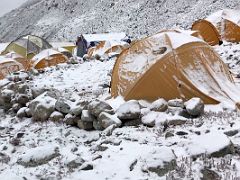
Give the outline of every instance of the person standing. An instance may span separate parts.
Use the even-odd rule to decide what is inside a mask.
[[[77,56],[79,57],[83,57],[86,53],[87,55],[87,42],[83,35],[82,35],[78,37],[76,42],[77,50]]]

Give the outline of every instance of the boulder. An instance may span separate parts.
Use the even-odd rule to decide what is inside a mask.
[[[144,159],[144,160],[142,168],[143,172],[153,172],[157,174],[159,175],[157,176],[162,176],[166,175],[169,171],[171,171],[175,169],[177,165],[176,161],[176,157],[172,150],[173,149],[171,149],[167,147],[160,147],[156,149],[155,149],[144,157],[141,158]]]
[[[43,94],[39,96],[33,100],[29,103],[29,108],[32,115],[32,119],[35,121],[44,121],[48,120],[48,119],[53,112],[54,112],[55,108],[56,99],[55,99],[51,97],[46,95],[46,93],[43,93]]]
[[[71,106],[72,102],[67,100],[63,98],[61,98],[57,100],[55,104],[55,107],[58,111],[62,113],[67,114],[70,112],[71,108]]]
[[[98,117],[98,119],[102,127],[105,129],[110,126],[114,124],[118,125],[116,126],[119,127],[120,127],[122,123],[120,119],[116,116],[118,115],[112,115],[108,113],[104,112],[102,112]]]
[[[21,107],[23,108],[19,109],[16,115],[18,118],[22,118],[27,117],[27,115],[25,111],[27,108],[28,107]]]
[[[3,89],[0,94],[0,101],[1,105],[6,106],[4,105],[9,105],[11,101],[14,96],[14,94],[15,94],[13,90],[5,89]]]
[[[111,136],[113,132],[117,127],[117,125],[115,124],[113,124],[111,125],[104,130],[101,135],[107,136]]]
[[[118,118],[124,121],[124,120],[128,120],[137,119],[140,117],[141,113],[141,111],[140,106],[138,101],[134,100],[129,100],[131,101],[126,102],[119,107],[116,112]]]
[[[169,125],[175,125],[173,126],[181,125],[185,124],[187,121],[187,119],[183,117],[178,115],[174,115],[174,116],[168,118],[167,123]]]
[[[44,145],[46,146],[42,146],[30,149],[25,152],[23,153],[25,154],[20,155],[17,161],[17,163],[25,167],[34,167],[48,163],[50,161],[60,155],[58,147],[57,147],[50,145]]]
[[[204,167],[201,171],[202,175],[203,175],[201,179],[202,180],[221,180],[221,176],[216,173],[216,172],[208,168]]]
[[[94,129],[100,131],[104,130],[104,129],[101,125],[100,121],[96,119],[96,120],[93,121],[93,125]]]
[[[81,129],[88,130],[88,131],[93,129],[93,121],[87,121],[79,120],[77,123],[78,127]]]
[[[185,108],[184,107],[184,103],[182,99],[173,99],[168,101],[168,106],[175,107]]]
[[[113,108],[107,103],[103,101],[97,100],[92,101],[90,104],[89,102],[88,108],[89,112],[96,117],[97,117],[101,114],[99,113],[106,112],[110,114],[113,114],[114,112]]]
[[[71,114],[67,114],[63,120],[63,121],[65,124],[73,126],[78,124],[78,121],[80,121],[80,117],[75,116]]]
[[[25,104],[29,102],[29,98],[28,95],[24,94],[18,94],[16,97],[16,102],[24,106],[27,105]]]
[[[3,164],[3,163],[8,164],[11,159],[9,158],[11,157],[6,154],[1,152],[0,153],[0,163]]]
[[[155,120],[157,119],[158,115],[156,112],[151,112],[147,113],[147,114],[143,116],[141,120],[143,124],[148,126],[151,127],[155,126]]]
[[[19,110],[20,109],[22,108],[22,105],[18,103],[14,103],[16,104],[13,104],[12,109],[16,114]]]
[[[72,170],[77,168],[81,166],[85,161],[85,160],[80,157],[78,157],[74,159],[67,163],[67,167]]]
[[[31,110],[28,108],[25,109],[26,117],[31,118],[32,117]]]
[[[88,111],[90,110],[82,110],[81,119],[83,122],[93,122],[96,118]]]
[[[184,104],[188,113],[193,116],[198,116],[204,113],[204,105],[203,101],[199,98],[195,98],[197,97],[193,98],[186,102]]]
[[[167,104],[166,100],[165,100],[162,98],[161,98],[157,100],[152,103],[149,108],[150,108],[151,111],[164,112],[166,111],[168,107]]]
[[[50,118],[50,120],[55,122],[59,122],[64,119],[64,116],[61,112],[55,111],[50,115],[49,120]]]

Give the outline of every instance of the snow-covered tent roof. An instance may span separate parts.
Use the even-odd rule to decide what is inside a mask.
[[[47,49],[45,50],[44,50],[38,54],[33,57],[32,60],[34,61],[38,61],[47,57],[58,54],[62,54],[61,53],[55,50],[51,49]]]
[[[120,33],[110,33],[94,34],[83,34],[84,38],[89,42],[96,41],[96,42],[103,41],[120,41],[126,38],[127,37],[126,33],[122,32]]]
[[[3,52],[9,44],[10,43],[0,43],[0,55],[1,53],[2,52]]]
[[[72,46],[76,46],[74,42],[50,42],[51,45],[55,48],[59,48]]]
[[[224,9],[225,10],[220,10],[212,14],[205,19],[207,20],[214,24],[215,25],[220,22],[221,22],[223,18],[224,19],[228,20],[238,25],[240,25],[240,10]]]

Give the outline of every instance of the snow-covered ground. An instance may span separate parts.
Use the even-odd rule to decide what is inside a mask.
[[[33,122],[30,118],[20,119],[1,111],[0,130],[0,179],[8,180],[29,179],[80,179],[117,180],[126,179],[130,180],[151,179],[200,179],[204,176],[213,179],[236,179],[240,178],[240,165],[239,161],[240,145],[240,114],[233,110],[224,110],[219,106],[205,106],[205,114],[197,118],[192,118],[183,119],[186,123],[179,125],[149,127],[143,126],[125,126],[114,130],[112,135],[108,136],[102,131],[87,131],[61,123],[45,122]],[[111,59],[103,62],[94,60],[80,64],[61,64],[54,68],[48,68],[45,73],[33,77],[27,84],[36,88],[56,88],[63,96],[74,99],[81,97],[84,101],[96,98],[105,99],[109,96],[108,87],[110,80],[110,73],[116,59]],[[214,47],[234,72],[239,73],[238,59],[239,44],[224,43],[224,45]],[[120,100],[109,100],[116,109]],[[160,122],[164,116],[158,116]]]

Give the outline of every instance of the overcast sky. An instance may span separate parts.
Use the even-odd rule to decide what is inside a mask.
[[[1,6],[0,11],[0,16],[1,16],[10,11],[18,7],[23,3],[27,1],[28,0],[0,0],[0,8]]]

